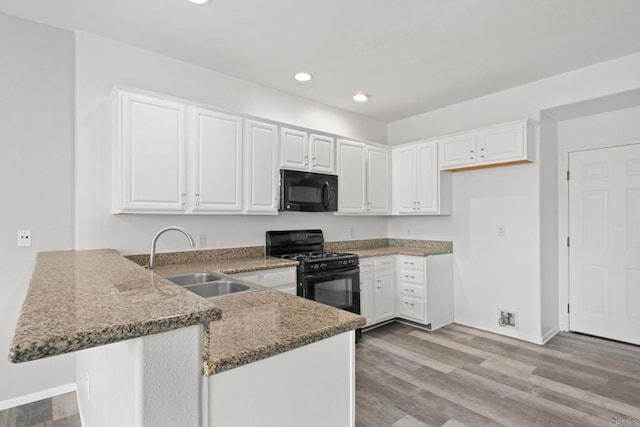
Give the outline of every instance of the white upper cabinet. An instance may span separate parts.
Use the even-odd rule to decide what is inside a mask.
[[[280,139],[281,167],[287,169],[291,169],[331,174],[335,173],[335,142],[334,138],[313,134],[309,134],[306,132],[282,127],[280,134]]]
[[[372,213],[388,213],[390,210],[390,162],[389,149],[380,147],[367,146],[366,152],[367,162],[367,184],[366,211]]]
[[[115,91],[113,95],[114,111],[113,182],[113,213],[146,212],[183,212],[186,208],[185,133],[185,106],[177,102],[136,93]]]
[[[193,184],[192,185],[194,201],[192,211],[240,212],[242,208],[242,118],[201,108],[194,107],[189,110],[190,121],[189,134],[191,139]]]
[[[339,179],[338,184],[338,208],[340,213],[363,213],[365,210],[366,196],[365,192],[366,180],[366,145],[362,143],[344,140],[337,140],[338,157],[337,162]]]
[[[242,118],[195,106],[157,95],[116,88],[113,93],[114,110],[113,213],[218,213],[241,212],[242,206]]]
[[[530,120],[525,119],[517,121],[480,129],[470,133],[441,138],[439,142],[440,159],[440,168],[446,170],[482,167],[504,164],[514,164],[532,162],[534,157],[534,129]]]
[[[245,212],[249,213],[270,214],[278,214],[278,196],[277,192],[278,184],[278,160],[277,155],[278,137],[277,126],[252,120],[246,120],[244,133],[245,147],[245,174],[246,178],[245,193],[246,199]]]
[[[310,167],[312,171],[329,174],[335,174],[335,142],[334,138],[315,134],[310,134],[310,150],[311,158]]]
[[[309,151],[308,134],[305,132],[281,127],[280,138],[281,167],[288,169],[309,170]]]
[[[497,127],[483,130],[478,133],[478,158],[480,162],[487,163],[491,163],[507,161],[513,161],[519,159],[524,159],[526,154],[525,149],[525,134],[526,130],[525,123],[516,124]]]
[[[450,172],[440,172],[438,165],[438,145],[436,141],[408,145],[394,148],[392,169],[393,173],[393,213],[408,214],[451,214],[452,189]]]
[[[337,144],[338,158],[339,194],[338,201],[339,213],[361,213],[384,214],[390,212],[390,189],[389,181],[390,177],[389,152],[387,148],[369,145],[363,143],[338,139]]]
[[[440,146],[440,167],[443,169],[447,169],[476,163],[476,154],[477,144],[476,133],[471,134],[465,134],[441,139],[439,144]]]

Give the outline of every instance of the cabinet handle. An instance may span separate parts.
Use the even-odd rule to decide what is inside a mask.
[[[414,307],[414,303],[410,303],[411,306]]]
[[[304,164],[306,167],[309,163],[308,159],[310,158],[308,156],[304,156]]]
[[[377,283],[382,283],[382,281],[380,280],[376,280]]]
[[[405,301],[404,304],[406,305],[410,304],[409,303]]]
[[[186,206],[186,193],[182,193],[181,196],[181,203],[183,207]]]
[[[470,153],[474,153],[474,150],[472,149],[471,148]]]
[[[200,195],[201,194],[197,193],[195,195],[195,204],[196,206],[200,206]]]

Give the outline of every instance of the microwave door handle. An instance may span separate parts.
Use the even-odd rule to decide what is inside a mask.
[[[322,196],[323,198],[323,205],[325,209],[328,209],[329,205],[329,184],[326,180],[323,186]]]

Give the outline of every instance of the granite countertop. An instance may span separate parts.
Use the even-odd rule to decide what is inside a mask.
[[[364,326],[365,318],[355,314],[269,288],[264,288],[260,291],[215,299],[215,304],[222,309],[222,318],[211,323],[205,328],[203,357],[204,375],[212,375],[285,352],[326,338]],[[230,260],[221,260],[202,263],[190,263],[159,266],[154,269],[156,273],[166,276],[202,271],[209,271],[227,274],[263,269],[296,266],[298,262],[267,257]]]
[[[128,260],[113,250],[94,250],[86,251],[44,252],[38,254],[36,264],[9,351],[9,361],[20,362],[33,360],[198,324],[206,325],[221,317],[221,310],[211,301],[205,300],[143,268]]]
[[[452,250],[443,250],[442,248],[410,247],[405,247],[399,246],[397,247],[385,246],[369,248],[347,248],[343,251],[355,254],[360,258],[375,257],[379,256],[392,255],[428,256],[452,253]]]
[[[365,318],[355,314],[269,288],[264,290],[229,298],[222,298],[215,301],[223,310],[222,319],[211,323],[209,329],[205,329],[204,350],[204,375],[211,375],[266,358],[345,332],[365,326]]]
[[[164,277],[172,275],[205,271],[218,272],[225,274],[232,274],[262,270],[290,267],[295,267],[300,263],[291,260],[272,257],[261,256],[259,257],[213,260],[197,262],[188,262],[177,264],[157,265],[153,270],[158,274]]]

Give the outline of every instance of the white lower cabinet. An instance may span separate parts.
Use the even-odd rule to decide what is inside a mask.
[[[394,302],[394,282],[393,257],[385,257],[365,258],[360,261],[361,301],[361,313],[367,320],[367,325],[378,323],[395,317]]]
[[[367,320],[367,327],[396,317],[425,325],[429,329],[434,330],[453,322],[453,276],[452,253],[425,257],[404,255],[364,258],[360,259],[361,277],[361,313]]]
[[[296,268],[294,267],[285,268],[262,270],[244,273],[233,274],[232,276],[240,279],[257,283],[263,286],[268,287],[293,295],[297,295],[296,280]]]

